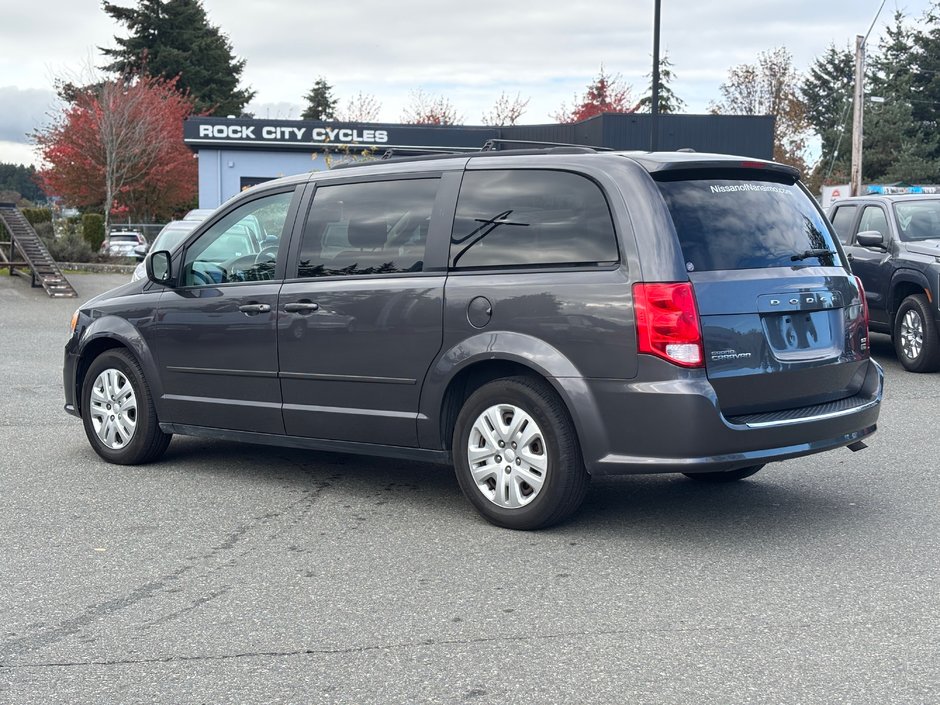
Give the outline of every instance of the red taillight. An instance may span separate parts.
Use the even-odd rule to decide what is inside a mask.
[[[859,294],[861,300],[862,312],[865,324],[867,330],[869,326],[869,312],[867,300],[862,282],[856,274],[855,279],[858,288]]]
[[[691,283],[636,283],[633,288],[637,327],[639,352],[652,354],[683,367],[702,367],[704,358],[700,323]]]

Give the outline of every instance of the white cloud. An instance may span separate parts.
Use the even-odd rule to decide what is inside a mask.
[[[258,92],[251,109],[259,116],[297,116],[302,109],[303,97],[318,76],[324,75],[341,101],[360,92],[374,94],[382,104],[381,120],[397,122],[413,88],[447,96],[470,124],[477,123],[502,91],[531,98],[524,122],[544,122],[577,92],[581,94],[602,63],[633,86],[635,95],[644,94],[651,61],[652,2],[648,0],[593,0],[589,4],[544,0],[540,3],[476,0],[472,3],[435,0],[349,0],[337,3],[309,3],[298,0],[264,0],[252,3],[202,0],[211,21],[230,36],[236,55],[247,60],[242,82]],[[670,0],[662,5],[662,46],[669,54],[676,78],[672,87],[691,112],[704,112],[732,66],[755,60],[759,52],[786,45],[802,70],[832,42],[844,47],[866,30],[881,0],[729,0],[707,3],[696,0]],[[45,0],[40,16],[33,6],[21,4],[5,9],[0,32],[0,85],[50,93],[54,76],[81,73],[83,66],[106,63],[96,47],[114,46],[114,34],[125,34],[102,10],[100,0]],[[18,112],[17,102],[0,93],[0,139],[18,141],[43,121],[44,108],[5,124],[3,112]],[[873,34],[873,44],[898,4],[914,19],[928,6],[929,0],[888,3]]]
[[[40,160],[38,155],[32,145],[23,143],[0,140],[0,163],[6,163],[39,166]]]

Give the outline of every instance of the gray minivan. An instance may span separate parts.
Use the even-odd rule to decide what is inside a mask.
[[[65,352],[65,409],[82,418],[89,442],[105,460],[126,465],[159,459],[172,433],[453,464],[465,495],[486,519],[500,526],[529,530],[558,522],[579,507],[593,475],[676,471],[699,481],[724,482],[750,477],[767,463],[842,447],[859,448],[876,427],[883,386],[882,370],[869,356],[866,300],[824,215],[788,166],[745,158],[693,153],[619,153],[557,148],[386,160],[272,181],[235,197],[172,250],[151,253],[146,277],[93,299],[77,310]]]

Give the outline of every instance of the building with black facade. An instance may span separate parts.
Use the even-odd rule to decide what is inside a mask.
[[[184,125],[184,142],[196,152],[199,159],[199,208],[213,208],[245,188],[281,176],[326,169],[341,162],[367,157],[377,158],[390,151],[397,155],[450,151],[459,153],[477,151],[489,140],[520,140],[574,144],[624,150],[648,150],[650,142],[650,114],[608,114],[569,124],[520,125],[504,127],[441,126],[197,117],[188,119]],[[700,152],[731,154],[770,160],[773,150],[773,118],[769,116],[660,115],[658,147],[662,150],[690,148]]]

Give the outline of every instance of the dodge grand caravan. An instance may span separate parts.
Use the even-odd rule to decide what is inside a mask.
[[[464,494],[488,521],[509,528],[534,529],[558,522],[579,507],[593,475],[676,471],[701,482],[727,482],[751,476],[768,463],[847,446],[856,451],[876,428],[883,386],[882,370],[870,357],[865,296],[823,214],[789,167],[767,161],[694,153],[619,153],[557,148],[386,160],[269,182],[233,198],[170,251],[156,251],[146,258],[147,277],[94,298],[76,311],[65,352],[64,381],[67,411],[81,418],[91,446],[107,461],[129,465],[157,460],[174,434],[452,463]]]

